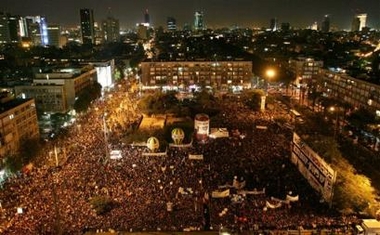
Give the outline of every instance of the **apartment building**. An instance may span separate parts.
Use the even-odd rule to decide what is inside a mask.
[[[142,74],[141,81],[143,86],[150,87],[161,87],[170,86],[180,90],[187,90],[196,85],[200,86],[202,85],[211,87],[219,90],[228,89],[245,89],[251,87],[252,73],[252,61],[238,61],[182,61],[160,62],[142,62],[141,65]]]
[[[21,142],[25,139],[35,138],[39,138],[39,131],[36,108],[35,104],[34,99],[12,99],[8,97],[2,97],[0,100],[0,160],[2,160],[7,156],[16,153],[18,150]]]

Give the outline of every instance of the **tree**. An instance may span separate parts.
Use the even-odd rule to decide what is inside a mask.
[[[256,111],[260,109],[261,99],[261,97],[265,95],[263,91],[261,90],[251,90],[249,91],[244,91],[242,95],[241,94],[241,99],[247,106]]]
[[[80,93],[74,104],[74,107],[75,111],[79,113],[84,111],[87,110],[87,109],[92,101],[100,97],[101,95],[101,85],[97,82],[93,84],[86,89],[83,89]]]
[[[108,197],[104,196],[96,196],[90,199],[90,203],[92,206],[92,207],[96,212],[96,214],[101,215],[102,215],[112,210],[115,205],[114,201]]]
[[[22,140],[20,145],[19,154],[22,160],[22,164],[25,165],[29,163],[34,161],[37,157],[41,151],[42,146],[38,138],[27,138],[29,139]]]
[[[370,180],[365,176],[357,173],[357,171],[342,155],[339,146],[334,138],[312,135],[308,141],[313,150],[318,150],[318,154],[322,156],[332,167],[337,173],[336,183],[334,187],[333,206],[340,211],[346,213],[354,213],[363,212],[374,215],[374,208],[370,206],[375,204],[375,190],[371,184]]]

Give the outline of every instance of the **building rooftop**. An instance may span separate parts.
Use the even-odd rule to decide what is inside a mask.
[[[3,100],[3,98],[1,98],[0,107],[0,114],[7,111],[12,109],[22,104],[31,100],[33,99],[7,99],[7,98]]]

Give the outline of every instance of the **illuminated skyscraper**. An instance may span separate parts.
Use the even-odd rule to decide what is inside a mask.
[[[204,30],[205,29],[204,22],[204,18],[203,20],[204,15],[203,12],[200,11],[196,11],[194,17],[195,17],[194,24],[194,30],[196,31],[200,30]]]
[[[176,23],[176,19],[172,17],[168,17],[167,20],[167,30],[170,31],[176,31],[177,28]]]
[[[15,43],[19,42],[20,39],[18,33],[18,21],[19,17],[17,16],[13,16],[9,14],[0,12],[0,43]]]
[[[363,28],[367,26],[366,25],[367,14],[363,13],[364,14],[356,14],[354,17],[352,24],[352,29],[350,30],[355,31],[362,31]]]
[[[62,45],[60,45],[61,31],[60,26],[55,24],[51,24],[50,26],[49,24],[47,28],[49,41],[49,46],[54,46],[58,48]]]
[[[46,18],[42,16],[28,16],[24,17],[20,17],[18,21],[19,29],[20,36],[23,38],[29,38],[33,45],[40,45],[44,46],[49,45],[48,28]]]
[[[277,18],[272,18],[270,21],[270,30],[273,31],[277,31],[278,29],[278,22]]]
[[[325,15],[324,20],[322,22],[321,26],[321,30],[323,33],[327,33],[330,32],[330,19],[329,15]]]
[[[82,41],[83,44],[94,44],[95,40],[94,25],[94,17],[93,10],[91,9],[80,9],[80,21],[81,25]]]
[[[149,9],[146,9],[144,15],[144,23],[150,25],[150,16],[148,10]]]
[[[119,41],[120,35],[120,31],[119,20],[116,19],[110,16],[106,18],[108,19],[103,20],[102,25],[103,38],[105,42],[115,42]]]

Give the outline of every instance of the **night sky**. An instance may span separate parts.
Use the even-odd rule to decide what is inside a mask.
[[[194,12],[201,9],[204,13],[205,24],[209,27],[217,27],[228,26],[254,27],[269,26],[270,19],[276,17],[280,23],[287,22],[296,27],[307,27],[316,21],[320,23],[326,13],[330,15],[332,25],[342,29],[350,29],[354,13],[368,13],[367,26],[378,29],[380,25],[380,0],[0,0],[0,11],[8,12],[12,14],[24,16],[29,15],[45,15],[49,23],[58,23],[62,25],[73,26],[79,24],[79,8],[90,8],[94,10],[95,21],[100,21],[106,17],[110,7],[111,15],[120,20],[121,28],[132,28],[137,22],[142,22],[145,9],[149,9],[152,26],[165,26],[167,16],[172,16],[177,19],[177,24],[180,28],[186,23],[192,24]]]

